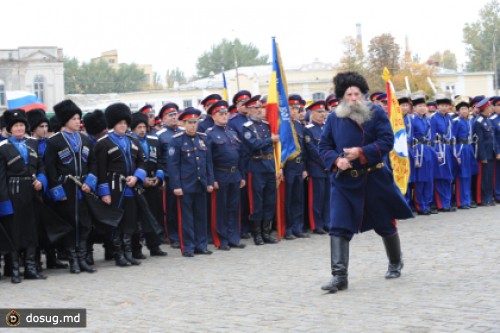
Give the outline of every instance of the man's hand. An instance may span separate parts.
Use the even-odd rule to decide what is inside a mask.
[[[246,186],[246,182],[245,179],[241,179],[240,182],[240,188],[242,188]]]
[[[42,184],[39,180],[36,180],[33,182],[33,186],[36,191],[38,191],[42,190],[43,185]]]
[[[219,185],[217,181],[214,181],[214,185],[213,188],[217,190],[218,188],[219,190]]]
[[[105,203],[109,205],[111,205],[111,196],[109,195],[105,195],[107,196],[103,196],[101,200]]]
[[[481,160],[480,163],[483,164],[487,164],[487,160]]]
[[[128,176],[126,179],[126,185],[131,188],[135,186],[137,181],[137,177],[133,176]]]
[[[361,156],[360,155],[361,148],[357,147],[352,147],[354,148],[345,148],[343,149],[345,158],[349,161],[352,161],[357,159]]]
[[[304,170],[302,173],[303,180],[304,179],[308,177],[308,172]]]
[[[207,187],[207,191],[208,193],[212,193],[214,189],[215,188],[211,185],[208,185]]]
[[[90,193],[91,192],[91,188],[86,184],[83,184],[81,188],[82,191],[86,193]]]
[[[271,139],[273,143],[275,143],[279,142],[280,138],[281,137],[277,134],[271,134]]]
[[[178,196],[182,196],[183,195],[183,191],[182,188],[177,188],[179,189],[174,189],[173,191],[174,195]]]
[[[342,170],[346,170],[352,168],[352,166],[348,159],[344,157],[342,157],[338,159],[336,164],[338,168],[338,169]]]
[[[462,161],[461,162],[461,158],[457,158],[457,163],[460,165]]]

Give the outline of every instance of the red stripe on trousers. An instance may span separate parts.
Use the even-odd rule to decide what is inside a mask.
[[[313,178],[311,177],[309,178],[308,187],[308,192],[309,190],[308,197],[308,203],[309,207],[308,211],[311,230],[315,230],[316,229],[314,215],[314,210],[313,203],[314,205],[313,196],[314,191],[313,186]]]
[[[481,192],[482,174],[482,163],[478,162],[478,170],[476,186],[476,202],[479,206],[480,205],[482,201]]]
[[[252,174],[250,171],[248,174],[248,185],[247,183],[248,188],[249,202],[249,206],[250,214],[253,214],[254,210],[253,194],[252,189]]]
[[[215,188],[212,193],[208,195],[211,195],[211,230],[214,243],[215,247],[220,247],[220,240],[217,233],[216,224],[217,221],[216,214],[217,199],[216,196],[217,191]]]
[[[442,209],[443,208],[442,204],[441,199],[438,192],[436,182],[434,184],[434,193],[436,201],[437,207],[438,209]]]
[[[459,177],[456,177],[455,182],[456,198],[457,206],[460,207],[462,206],[461,194],[460,187],[460,181]]]
[[[180,199],[181,201],[181,196],[177,196],[177,202],[178,218],[179,240],[180,238],[181,253],[184,253],[183,234],[182,231],[182,217],[181,204]]]

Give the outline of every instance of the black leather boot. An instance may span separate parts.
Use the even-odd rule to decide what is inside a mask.
[[[116,265],[120,267],[126,267],[131,265],[131,263],[125,259],[124,254],[122,247],[122,242],[118,233],[114,236],[113,240],[113,244],[114,254],[113,254],[115,261]]]
[[[400,239],[398,233],[396,233],[393,235],[388,237],[384,237],[383,240],[387,255],[389,261],[388,270],[385,275],[385,278],[389,279],[394,278],[399,278],[401,275],[401,269],[403,268],[404,264],[402,259],[402,255],[400,245]]]
[[[278,242],[271,234],[272,230],[272,225],[273,221],[272,220],[270,221],[263,221],[262,224],[262,236],[264,243],[269,244],[274,244]]]
[[[69,263],[70,273],[77,274],[81,272],[80,266],[79,264],[78,255],[76,251],[76,248],[72,247],[72,248],[67,249],[67,251],[69,254]]]
[[[64,269],[68,268],[68,264],[66,264],[60,261],[57,257],[55,248],[49,248],[51,249],[46,249],[45,253],[46,255],[46,265],[48,269]]]
[[[87,242],[87,248],[86,257],[85,259],[87,264],[92,266],[93,265],[94,265],[93,247],[93,244]]]
[[[36,249],[33,247],[28,247],[26,251],[25,261],[24,278],[27,279],[46,279],[46,277],[41,274],[37,271],[36,262]]]
[[[334,236],[330,236],[331,242],[331,265],[332,273],[333,277],[330,282],[322,286],[321,289],[329,291],[331,293],[335,293],[339,290],[343,290],[348,288],[348,275],[349,253],[349,241],[342,237]]]
[[[132,254],[132,235],[128,234],[123,234],[124,257],[130,264],[135,265],[139,265],[142,263],[141,262],[134,258]]]
[[[41,273],[43,270],[41,262],[41,252],[39,248],[37,248],[36,251],[35,256],[35,260],[37,272]]]
[[[96,272],[96,269],[88,264],[86,258],[87,260],[87,253],[88,247],[87,249],[87,244],[85,241],[81,241],[79,245],[78,254],[78,261],[80,268],[81,271],[85,271],[89,273],[93,273]]]
[[[3,275],[6,277],[10,277],[12,273],[12,255],[9,253],[4,255],[4,266]],[[16,251],[17,257],[18,255]]]
[[[16,284],[21,282],[21,278],[19,268],[19,256],[17,250],[16,252],[12,252],[10,255],[6,255],[5,258],[10,257],[10,270],[11,270],[10,274],[11,278],[11,282]]]
[[[255,245],[264,245],[264,241],[262,237],[261,221],[250,221],[252,229],[252,234],[254,241]]]

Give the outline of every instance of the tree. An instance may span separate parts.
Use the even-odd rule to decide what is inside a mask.
[[[365,74],[364,56],[361,43],[354,38],[348,35],[343,41],[343,43],[345,50],[341,59],[340,60],[338,68],[339,71],[355,71],[363,75]]]
[[[79,62],[74,56],[73,58],[65,57],[64,60],[64,83],[65,93],[70,94],[74,94],[80,92],[78,87],[77,78],[79,74]]]
[[[184,72],[179,69],[179,67],[177,67],[173,70],[167,70],[166,77],[167,88],[171,88],[174,86],[174,82],[178,82],[180,84],[186,83],[187,81]]]
[[[212,46],[211,50],[203,53],[198,59],[196,65],[198,77],[205,77],[209,76],[211,72],[217,73],[224,69],[233,69],[237,67],[263,65],[268,63],[268,56],[266,55],[259,56],[259,50],[252,44],[242,44],[238,38],[233,41],[231,41],[224,39],[218,44]]]
[[[464,41],[467,45],[467,52],[469,57],[469,61],[466,65],[467,71],[482,71],[493,70],[493,43],[495,46],[496,50],[499,50],[500,42],[500,31],[496,31],[496,27],[500,25],[499,10],[500,12],[500,5],[497,0],[492,0],[481,9],[479,13],[480,20],[473,23],[466,23],[463,31]],[[496,63],[497,61],[496,67],[500,68],[500,60],[497,56]]]
[[[442,54],[439,52],[437,52],[430,56],[428,62],[429,65],[435,65],[446,69],[455,70],[457,69],[457,62],[456,55],[449,50],[445,50]]]
[[[138,91],[144,88],[146,84],[146,78],[143,70],[139,69],[136,64],[132,63],[133,64],[120,64],[118,69],[115,73],[114,77],[115,77],[113,92],[121,93],[123,92]]]
[[[372,90],[385,90],[385,83],[381,77],[384,67],[387,67],[393,75],[399,72],[400,68],[399,62],[400,52],[400,46],[395,41],[394,37],[390,34],[382,34],[382,35],[374,37],[370,42],[368,50],[368,60],[366,77],[369,85]]]
[[[428,96],[435,95],[430,85],[427,80],[427,77],[432,78],[434,75],[436,70],[436,66],[430,66],[426,64],[422,64],[417,62],[408,62],[402,67],[400,71],[392,76],[391,80],[394,86],[396,91],[407,90],[406,82],[405,77],[409,78],[408,79],[410,92],[422,91]]]

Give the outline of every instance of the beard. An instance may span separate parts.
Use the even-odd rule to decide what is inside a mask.
[[[371,119],[371,114],[369,105],[363,101],[352,101],[348,102],[343,100],[336,109],[335,112],[338,118],[349,118],[358,123],[362,124],[366,122]]]

